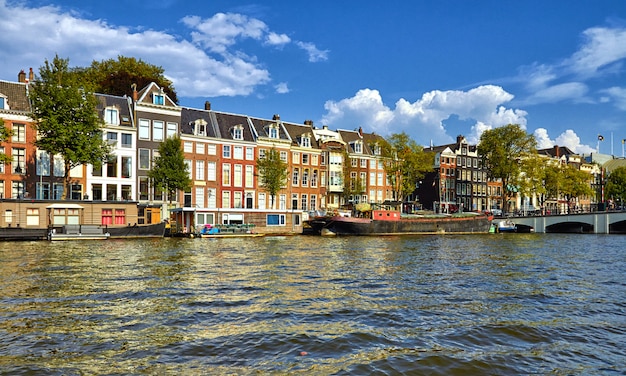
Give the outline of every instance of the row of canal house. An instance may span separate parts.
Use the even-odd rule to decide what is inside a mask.
[[[300,124],[283,122],[277,114],[269,119],[213,111],[207,101],[204,109],[180,107],[156,84],[152,83],[141,90],[134,89],[131,97],[96,94],[98,101],[97,110],[104,120],[103,135],[114,149],[111,158],[99,168],[80,166],[71,171],[72,185],[70,195],[73,206],[68,203],[66,213],[75,214],[77,209],[94,203],[105,204],[100,217],[91,219],[91,223],[106,222],[113,225],[158,223],[174,215],[178,225],[188,232],[205,224],[259,224],[279,232],[300,231],[307,212],[318,210],[332,210],[347,202],[343,196],[344,166],[348,162],[352,174],[366,183],[363,195],[347,198],[353,202],[382,202],[392,196],[380,158],[378,144],[380,136],[345,130],[333,131],[326,127],[316,128],[311,120]],[[3,151],[14,158],[11,165],[0,165],[0,193],[5,211],[18,211],[17,218],[4,221],[6,214],[0,218],[0,227],[28,221],[19,219],[29,210],[28,205],[41,211],[39,225],[50,224],[50,209],[61,197],[63,189],[63,161],[57,156],[52,156],[35,148],[36,135],[29,117],[28,82],[33,80],[32,68],[27,79],[25,72],[20,72],[17,82],[0,81],[0,112],[6,127],[15,133],[2,145]],[[172,197],[166,197],[147,177],[162,141],[174,135],[180,136],[192,183],[191,188]],[[259,185],[256,160],[275,147],[289,167],[289,180],[274,200]],[[79,216],[78,222],[86,223],[86,219]],[[45,215],[43,207],[49,208]],[[16,203],[21,209],[13,208]]]

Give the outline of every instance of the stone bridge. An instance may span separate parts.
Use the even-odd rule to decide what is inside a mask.
[[[575,214],[540,216],[514,217],[509,218],[518,226],[518,232],[557,233],[585,233],[608,234],[626,234],[626,211],[618,212],[599,212]]]

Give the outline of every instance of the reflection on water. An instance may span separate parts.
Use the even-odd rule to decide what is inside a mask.
[[[497,234],[486,236],[360,237],[272,237],[248,239],[164,239],[131,241],[0,243],[0,373],[13,374],[235,374],[261,373],[344,374],[400,373],[437,374],[620,374],[626,362],[622,347],[626,340],[625,237],[598,235]]]

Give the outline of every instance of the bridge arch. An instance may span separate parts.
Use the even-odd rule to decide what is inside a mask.
[[[546,226],[545,231],[547,233],[594,233],[594,226],[590,224],[583,222],[574,222],[571,221],[567,222],[561,222],[555,223],[551,225]]]

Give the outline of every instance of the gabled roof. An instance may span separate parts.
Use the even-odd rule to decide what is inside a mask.
[[[128,122],[128,126],[133,126],[134,122],[132,118],[132,114],[131,107],[130,98],[123,96],[117,96],[106,94],[100,94],[96,93],[97,103],[96,109],[102,118],[104,109],[110,107],[114,107],[118,109],[120,117],[120,123],[125,125]]]
[[[8,108],[0,109],[1,112],[30,112],[31,110],[30,102],[28,96],[28,88],[27,83],[2,81],[0,79],[0,92],[7,100]]]
[[[554,147],[545,149],[541,149],[537,150],[537,153],[541,155],[546,155],[555,158],[559,158],[563,156],[578,155],[578,154],[574,152],[570,149],[567,147],[561,146],[557,146],[555,145]]]
[[[278,141],[287,142],[291,142],[291,138],[287,133],[280,119],[271,120],[267,119],[254,118],[250,117],[249,119],[250,121],[257,140],[262,138],[268,141],[274,140]],[[278,133],[278,139],[273,139],[269,138],[268,128],[273,125],[277,125]]]
[[[304,135],[310,135],[311,148],[318,148],[319,146],[316,139],[314,134],[312,125],[304,124],[299,124],[283,122],[282,124],[289,135],[292,141],[292,146],[300,146],[299,142],[300,138]]]
[[[152,82],[137,93],[138,96],[137,103],[150,105],[154,105],[153,103],[152,94],[157,93],[164,96],[164,102],[163,106],[170,107],[178,107],[174,101],[172,101],[159,85],[154,82]]]
[[[255,139],[253,133],[252,135],[250,124],[246,115],[239,115],[220,112],[214,112],[212,111],[219,133],[223,139],[233,140],[232,133],[236,126],[241,126],[243,131],[242,138],[243,136],[243,141],[253,142]],[[241,139],[236,141],[242,141]]]
[[[193,135],[196,122],[204,122],[206,125],[206,137],[212,137],[219,138],[220,136],[219,132],[214,125],[214,121],[212,120],[211,111],[189,108],[183,107],[181,110],[181,123],[180,130],[182,134],[186,134]]]

